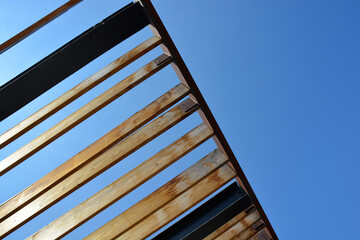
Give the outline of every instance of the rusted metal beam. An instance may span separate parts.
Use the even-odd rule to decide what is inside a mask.
[[[214,140],[218,147],[223,150],[225,154],[229,157],[232,166],[240,180],[239,184],[244,187],[256,207],[274,239],[277,240],[278,238],[260,203],[239,164],[226,139],[208,106],[196,84],[190,72],[184,62],[176,47],[161,20],[153,6],[150,0],[137,0],[135,1],[140,2],[149,18],[151,23],[150,27],[155,36],[159,36],[163,39],[163,43],[161,46],[164,52],[169,54],[174,58],[174,62],[171,65],[182,83],[187,86],[192,90],[193,100],[197,102],[200,106],[201,110],[199,113],[203,121],[211,127],[215,134]]]
[[[0,54],[1,54],[9,49],[27,37],[58,17],[82,1],[83,0],[70,0],[55,10],[36,22],[30,26],[14,36],[0,45]]]

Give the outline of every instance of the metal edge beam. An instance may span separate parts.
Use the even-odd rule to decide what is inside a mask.
[[[153,238],[154,240],[169,239],[203,239],[217,229],[241,212],[247,209],[252,204],[248,196],[243,189],[238,186],[237,183],[233,183],[219,193],[184,217],[173,225],[165,230],[161,233]]]
[[[140,4],[138,3],[131,3],[116,12],[78,36],[63,46],[28,69],[0,87],[0,121],[1,121],[40,95],[96,58],[116,45],[145,27],[150,23]]]
[[[239,184],[244,187],[262,218],[274,240],[279,240],[261,205],[238,162],[228,143],[215,119],[203,97],[194,80],[177,49],[150,0],[134,0],[140,2],[149,18],[151,23],[150,28],[156,36],[161,36],[163,43],[161,46],[164,52],[169,54],[174,58],[174,62],[171,64],[173,68],[180,80],[182,82],[192,90],[193,99],[200,105],[201,109],[199,113],[203,121],[211,127],[215,134],[214,140],[217,145],[228,157],[237,175],[240,179]]]

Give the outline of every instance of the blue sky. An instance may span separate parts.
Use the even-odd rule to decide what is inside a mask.
[[[305,1],[197,1],[157,0],[154,5],[179,50],[232,148],[280,239],[352,239],[357,235],[360,195],[360,109],[360,28],[360,2],[355,0]],[[144,106],[179,82],[171,68],[167,68],[137,88],[123,100],[118,100],[84,122],[84,127],[77,127],[0,179],[0,202],[4,201],[62,163]],[[104,1],[86,0],[10,50],[0,56],[0,86],[85,30],[125,5],[127,1]],[[141,42],[151,36],[150,30],[145,29],[88,65],[7,119],[0,123],[0,134],[24,118]],[[31,3],[27,1],[0,1],[0,41],[1,43],[65,2],[37,0]],[[154,51],[91,91],[21,138],[0,151],[0,159],[5,157],[137,69],[160,54],[160,49]],[[17,231],[8,239],[20,239],[29,235],[32,229],[41,229],[46,221],[54,219],[84,200],[123,174],[124,165],[117,165],[114,170],[106,172],[100,180],[91,183],[84,190],[74,193],[73,197],[40,215],[38,220],[29,222],[22,231]],[[132,155],[123,164],[132,167],[135,161],[145,160],[164,146],[171,139],[176,139],[201,122],[197,116],[192,116],[141,151]],[[76,231],[66,239],[76,239],[84,235],[85,228],[96,228],[118,214],[112,208]],[[191,154],[168,171],[180,171],[214,147],[213,142],[207,142],[204,147]],[[146,195],[146,187],[126,198],[115,207],[125,209]],[[158,185],[167,182],[165,171],[156,181]],[[136,94],[148,94],[148,99],[139,99]]]

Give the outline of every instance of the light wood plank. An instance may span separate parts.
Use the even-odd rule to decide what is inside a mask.
[[[156,174],[167,167],[174,162],[211,137],[213,133],[205,124],[202,124],[172,144],[155,155],[151,158],[134,169],[76,207],[71,210],[42,229],[35,235],[34,239],[49,238],[60,238],[73,230],[89,219],[108,207],[139,186]]]
[[[251,226],[250,226],[244,230],[237,235],[232,238],[232,240],[234,239],[245,240],[249,239],[250,238],[256,234],[259,230],[254,228]],[[263,224],[263,221],[262,220],[259,220],[253,224],[261,224],[259,223]]]
[[[220,227],[213,232],[211,234],[204,238],[204,240],[210,240],[214,239],[218,236],[223,233],[231,227],[237,223],[247,215],[248,214],[244,211],[243,211],[240,213]]]
[[[157,46],[161,43],[161,39],[156,37],[152,37],[146,41],[111,63],[76,86],[35,113],[0,136],[0,149],[4,147],[52,115],[67,105],[99,84],[120,70],[145,54]]]
[[[215,191],[228,182],[236,176],[235,172],[227,165],[225,165],[220,168],[188,190],[169,203],[164,206],[160,209],[130,229],[123,234],[116,238],[117,240],[124,239],[143,239],[149,236],[195,205]]]
[[[167,109],[189,93],[190,90],[181,84],[179,84],[164,94],[146,107],[135,114],[108,133],[70,159],[48,174],[33,184],[4,203],[0,207],[0,222],[31,201],[48,190],[50,188],[58,183],[66,177],[75,171],[80,167],[95,158],[134,132],[147,123],[156,116]]]
[[[259,214],[255,211],[253,211],[234,225],[217,237],[216,240],[228,240],[233,238],[237,236],[243,231],[249,227],[253,224],[260,219],[260,218]]]
[[[111,239],[123,233],[146,217],[150,215],[175,198],[187,190],[221,166],[227,162],[228,160],[224,154],[218,149],[217,149],[212,152],[179,175],[163,186],[112,220],[85,238],[86,240],[95,239]]]
[[[44,17],[16,35],[0,45],[0,54],[1,54],[25,38],[38,30],[45,25],[64,13],[77,4],[83,0],[70,0],[63,5],[58,8]]]
[[[96,158],[78,170],[50,189],[34,201],[25,206],[5,220],[0,225],[0,237],[7,235],[16,229],[20,226],[51,206],[106,170],[146,144],[188,116],[198,108],[197,104],[191,111],[185,112],[180,108],[179,104],[161,116],[151,122],[147,125]]]
[[[0,176],[7,172],[25,160],[62,135],[113,101],[142,82],[146,79],[160,70],[172,61],[170,56],[162,64],[158,65],[153,61],[149,63],[114,86],[63,120],[32,141],[21,148],[0,162]]]

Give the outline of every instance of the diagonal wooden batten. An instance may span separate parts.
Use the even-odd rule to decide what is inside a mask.
[[[95,158],[134,132],[159,114],[167,109],[188,94],[190,90],[182,84],[179,84],[167,92],[146,107],[135,114],[108,133],[70,159],[48,174],[1,205],[0,206],[0,222],[37,197],[75,171],[80,167]]]
[[[249,227],[242,231],[238,234],[231,238],[231,240],[239,239],[240,240],[246,240],[250,238],[256,234],[259,230],[254,228],[251,226],[249,226]],[[262,224],[261,230],[262,229],[264,225],[262,220],[259,220],[252,224],[256,225],[261,224]]]
[[[245,217],[247,216],[247,212],[245,211],[243,211],[237,215],[233,218],[217,229],[206,237],[205,236],[204,240],[210,240],[215,239],[215,238],[223,233],[231,227],[237,223]]]
[[[123,233],[127,230],[132,227],[143,219],[150,215],[175,198],[187,190],[217,169],[228,161],[224,154],[218,149],[216,149],[183,172],[179,175],[157,190],[106,224],[85,238],[86,240],[95,239],[111,239]]]
[[[226,240],[234,238],[238,239],[239,234],[240,234],[247,229],[250,228],[252,229],[251,225],[253,224],[260,219],[260,218],[259,214],[255,211],[252,212],[248,214],[248,215],[232,226],[224,232],[214,239],[219,240]],[[242,239],[246,239],[252,235],[248,236],[249,232],[244,232],[243,234],[245,235],[242,235],[247,237],[245,238],[239,238]]]
[[[197,127],[146,161],[96,194],[85,201],[42,229],[35,235],[34,239],[49,238],[60,238],[73,230],[82,224],[86,221],[114,203],[155,175],[211,137],[213,133],[205,124],[202,124]]]
[[[143,81],[163,68],[173,60],[168,56],[161,64],[158,64],[153,61],[149,63],[117,84],[66,118],[29,143],[24,146],[0,162],[0,176],[4,174],[28,158],[77,125],[128,91]]]
[[[198,109],[198,105],[193,102],[193,107],[188,111],[183,111],[181,107],[182,103],[174,107],[136,132],[96,158],[50,189],[34,201],[28,204],[6,219],[0,224],[0,238],[6,236],[36,216],[91,180],[126,157],[181,121]],[[185,102],[189,101],[189,99],[184,101]]]
[[[36,22],[27,28],[5,42],[0,45],[0,54],[1,54],[21,41],[25,38],[38,30],[45,25],[61,15],[77,4],[83,0],[70,0],[55,10]]]
[[[120,70],[145,54],[157,46],[161,43],[161,39],[154,36],[128,52],[82,82],[32,115],[0,136],[0,149],[4,147],[52,115],[67,105],[99,84]]]
[[[270,234],[267,228],[264,228],[251,237],[246,240],[272,240],[272,237],[271,239]]]
[[[113,239],[143,239],[149,236],[176,218],[207,197],[236,176],[235,172],[227,165],[223,165],[222,167],[215,171],[188,190],[158,210],[118,237]]]

